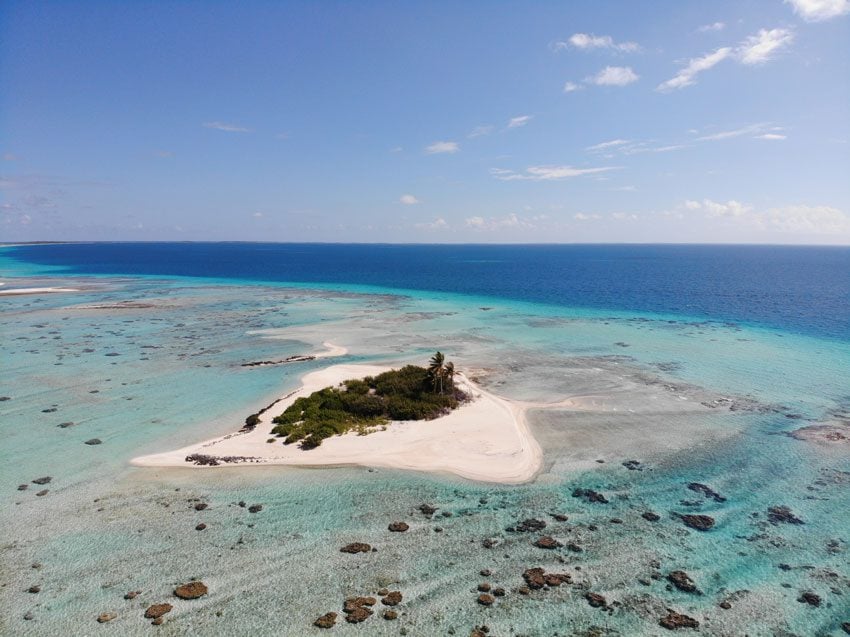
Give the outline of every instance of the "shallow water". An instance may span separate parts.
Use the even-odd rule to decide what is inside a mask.
[[[841,622],[850,621],[850,463],[847,442],[821,446],[784,435],[803,425],[834,420],[850,408],[850,343],[769,328],[680,316],[558,307],[511,300],[430,293],[373,293],[173,278],[56,275],[5,264],[3,275],[28,275],[14,284],[53,284],[83,288],[80,293],[0,298],[3,367],[0,409],[3,546],[0,555],[0,631],[9,635],[147,634],[323,634],[311,622],[355,594],[372,594],[383,585],[404,592],[397,621],[373,617],[360,626],[338,623],[332,632],[386,635],[467,635],[475,625],[487,624],[493,635],[582,635],[595,626],[608,635],[666,634],[657,623],[670,607],[696,618],[707,635],[841,635]],[[127,464],[135,456],[161,451],[237,429],[246,415],[298,385],[299,376],[329,361],[246,368],[240,364],[320,351],[325,340],[350,348],[343,362],[422,361],[437,347],[488,387],[507,397],[543,403],[574,399],[580,408],[533,411],[531,422],[545,452],[546,467],[534,483],[516,487],[476,484],[458,478],[368,469],[223,468],[219,470],[138,469]],[[523,569],[536,566],[571,574],[574,584],[521,596]],[[505,531],[528,516],[547,521],[546,533],[582,549],[545,551],[531,545],[539,534]],[[196,577],[208,584],[211,594],[193,602],[173,599],[172,587]],[[667,574],[674,569],[687,570],[703,594],[668,590]],[[147,605],[163,600],[175,604],[163,626],[153,629],[142,616]],[[490,609],[476,604],[476,586],[485,580],[508,591]],[[675,515],[704,512],[717,520],[709,532],[690,531]],[[786,504],[805,524],[769,524],[767,508]],[[365,555],[342,555],[340,545],[364,540],[379,550]],[[610,502],[597,505],[571,495],[576,487],[599,490]],[[686,488],[691,481],[707,484],[727,500],[719,502]],[[609,611],[589,607],[584,592],[601,592],[612,606]],[[823,598],[819,608],[795,601],[804,590]],[[389,533],[386,527],[394,519],[410,523],[408,533]],[[423,502],[440,508],[431,520],[417,510]],[[119,613],[108,625],[94,622],[105,610]],[[53,481],[41,487],[29,481],[49,474]],[[264,505],[253,515],[238,502]],[[738,590],[729,610],[717,605]],[[134,601],[122,599],[131,589],[143,591]],[[659,514],[657,523],[641,518],[647,510]],[[628,459],[641,462],[635,471],[622,466]],[[566,513],[570,520],[558,523],[550,514]],[[196,498],[210,507],[196,512]]]

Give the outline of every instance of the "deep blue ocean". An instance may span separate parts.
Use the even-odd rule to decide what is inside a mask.
[[[67,274],[185,276],[263,282],[289,282],[378,286],[388,288],[469,294],[576,307],[684,315],[714,320],[753,323],[823,337],[850,339],[850,247],[829,247],[668,245],[408,245],[221,243],[79,243],[6,247],[5,255],[32,264],[63,268]]]

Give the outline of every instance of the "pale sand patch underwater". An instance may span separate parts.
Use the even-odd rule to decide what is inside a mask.
[[[472,399],[447,415],[434,420],[393,422],[384,429],[365,435],[351,433],[326,439],[317,449],[303,451],[296,446],[268,443],[273,419],[298,398],[328,386],[335,386],[346,380],[379,374],[391,368],[371,365],[336,365],[305,375],[302,380],[302,387],[286,396],[260,416],[260,423],[251,431],[234,433],[169,452],[135,458],[131,463],[137,466],[156,467],[197,466],[186,462],[186,457],[193,454],[246,458],[229,466],[274,465],[319,466],[326,465],[359,465],[421,471],[448,473],[477,481],[510,484],[526,482],[534,478],[542,465],[542,451],[528,428],[525,417],[526,405],[507,400],[490,393],[475,385],[460,373],[456,382]],[[343,349],[330,346],[332,354]]]

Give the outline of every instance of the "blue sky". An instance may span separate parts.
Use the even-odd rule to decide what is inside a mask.
[[[850,244],[850,0],[794,0],[566,2],[20,2],[9,0],[0,7],[0,240],[228,240],[425,242],[721,242]]]

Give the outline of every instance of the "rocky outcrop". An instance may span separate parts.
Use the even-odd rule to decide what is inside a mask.
[[[248,507],[248,511],[251,513],[257,513],[263,510],[263,505],[261,504],[255,504]]]
[[[107,623],[117,618],[118,617],[117,613],[111,612],[105,612],[98,615],[97,619],[96,619],[98,623]]]
[[[181,585],[174,589],[174,595],[179,598],[187,600],[196,599],[205,595],[208,593],[208,587],[203,583],[199,581],[194,581]]]
[[[51,482],[52,478],[51,476],[44,476],[46,477],[42,477],[32,480],[32,484],[43,485],[47,484]]]
[[[427,504],[423,504],[418,507],[420,512],[429,517],[436,513],[437,509],[434,507]]]
[[[101,440],[97,438],[91,438],[83,443],[90,446],[94,446],[102,444]]]
[[[409,529],[409,525],[402,521],[397,521],[389,524],[388,530],[392,532],[404,532]]]
[[[646,520],[650,522],[655,522],[660,520],[660,516],[652,511],[647,511],[642,513],[641,517]]]

